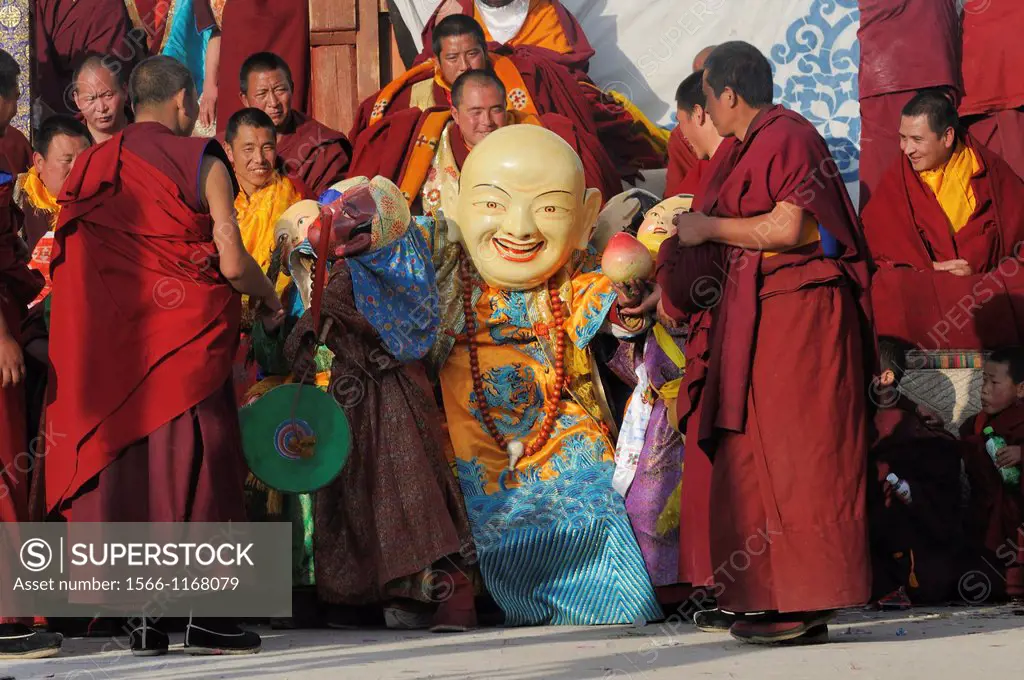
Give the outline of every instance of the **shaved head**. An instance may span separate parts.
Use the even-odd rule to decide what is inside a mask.
[[[170,57],[160,55],[146,58],[134,69],[130,79],[129,89],[132,107],[137,111],[141,108],[167,103],[183,90],[188,94],[195,94],[196,88],[190,72],[187,67]]]
[[[710,45],[698,52],[693,61],[693,71],[695,72],[703,70],[706,59],[714,50],[718,46],[714,45]]]

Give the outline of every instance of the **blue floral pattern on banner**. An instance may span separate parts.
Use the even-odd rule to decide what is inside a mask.
[[[30,32],[32,17],[32,3],[28,0],[6,0],[0,4],[0,47],[14,57],[21,69],[18,81],[20,92],[17,112],[12,121],[12,125],[28,136],[30,132],[31,122],[30,113],[31,99],[30,78],[34,65],[30,37]]]
[[[846,183],[857,182],[859,163],[860,122],[858,79],[860,48],[856,35],[859,25],[859,12],[856,0],[812,0],[808,13],[791,24],[787,30],[785,42],[774,45],[769,54],[775,74],[774,99],[801,114],[815,125],[825,138]],[[791,73],[794,64],[796,73]]]

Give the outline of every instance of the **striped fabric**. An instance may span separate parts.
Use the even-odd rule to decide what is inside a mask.
[[[612,463],[604,463],[564,472],[555,479],[534,482],[493,495],[466,498],[483,576],[488,589],[506,615],[506,625],[586,625],[643,623],[661,618],[661,612],[628,520],[622,499],[611,487]]]

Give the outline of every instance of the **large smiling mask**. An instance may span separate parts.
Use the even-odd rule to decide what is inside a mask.
[[[516,125],[494,131],[472,150],[462,169],[458,191],[446,203],[450,240],[461,243],[485,282],[492,287],[509,290],[529,290],[542,285],[566,265],[575,250],[585,250],[595,226],[601,203],[600,191],[586,188],[582,163],[572,148],[556,134],[538,126]]]

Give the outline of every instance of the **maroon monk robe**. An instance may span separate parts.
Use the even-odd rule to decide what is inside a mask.
[[[243,485],[246,473],[231,383],[231,367],[239,336],[240,297],[218,272],[212,220],[200,200],[199,171],[204,153],[226,160],[219,145],[208,140],[177,137],[159,123],[134,124],[108,142],[91,148],[80,156],[58,199],[62,208],[57,228],[53,265],[50,392],[46,414],[47,426],[67,435],[47,445],[46,507],[77,521],[227,521],[244,519]]]
[[[74,71],[90,54],[106,54],[112,57],[112,63],[123,69],[126,82],[134,65],[147,55],[145,31],[134,31],[123,0],[35,0],[34,5],[34,33],[35,65],[33,81],[33,95],[39,97],[54,113],[74,113],[75,109],[69,88]]]
[[[671,131],[668,147],[668,168],[664,198],[668,198],[684,192],[682,186],[684,181],[697,165],[699,161],[688,142],[684,138],[681,130],[678,126]]]
[[[899,155],[899,126],[902,109],[918,90],[930,87],[942,87],[954,92],[960,92],[960,24],[956,0],[859,0],[860,26],[858,33],[861,57],[858,75],[862,125],[860,158],[861,208],[866,205],[883,174]]]
[[[987,0],[968,4],[963,15],[963,66],[964,98],[960,106],[961,115],[969,118],[964,121],[972,135],[993,151],[1003,157],[1019,176],[1024,177],[1024,79],[1019,66],[1024,62],[1024,42],[1020,41],[1018,28],[1024,23],[1024,4],[1013,0]]]
[[[962,535],[960,462],[963,445],[945,430],[928,426],[916,412],[916,405],[901,400],[899,404],[878,410],[874,419],[874,443],[870,453],[868,497],[873,565],[873,599],[879,599],[903,587],[914,604],[944,604],[954,596],[958,580],[961,575]],[[887,493],[884,482],[891,472],[907,482],[911,491],[911,504],[903,503],[890,488]]]
[[[1006,572],[998,575],[1006,578],[1007,594],[1012,597],[1024,597],[1024,494],[1024,483],[1019,488],[1011,488],[1003,484],[1002,477],[985,448],[984,428],[990,427],[1011,446],[1024,446],[1024,404],[1017,403],[994,417],[982,412],[966,421],[959,431],[966,445],[963,454],[963,460],[971,487],[971,494],[966,525],[967,539],[972,549],[984,553],[990,565]]]
[[[572,49],[569,53],[561,54],[548,50],[551,59],[555,60],[572,70],[586,73],[589,67],[589,61],[595,53],[578,21],[564,6],[559,0],[551,0],[559,17],[562,30]],[[447,3],[441,2],[433,14],[428,20],[422,32],[422,40],[423,50],[414,63],[420,63],[427,58],[434,56],[432,47],[433,31],[437,23],[438,12]],[[460,13],[472,17],[474,16],[474,0],[458,0],[460,7]],[[491,47],[499,47],[500,43],[491,43]]]
[[[15,127],[8,125],[0,137],[0,165],[4,170],[16,176],[29,170],[32,165],[32,150],[31,146],[23,133]]]
[[[283,131],[278,132],[277,155],[288,176],[299,181],[317,197],[346,176],[352,154],[352,146],[345,135],[328,127],[298,111],[293,110]]]
[[[707,214],[728,218],[765,216],[784,200],[808,212],[829,239],[827,257],[820,242],[772,256],[733,248],[720,303],[713,310],[711,348],[699,430],[700,445],[714,458],[711,491],[716,510],[711,519],[712,557],[729,571],[729,583],[719,599],[720,606],[731,611],[819,611],[866,602],[870,588],[865,499],[867,442],[866,388],[874,367],[875,342],[871,324],[867,257],[856,215],[825,143],[813,126],[800,116],[777,105],[762,112],[751,124],[745,140],[715,154],[725,153],[696,209]],[[738,552],[744,562],[728,566]]]
[[[906,157],[886,174],[875,190],[878,201],[868,205],[861,216],[871,254],[879,268],[871,282],[878,334],[893,336],[927,349],[979,349],[1018,344],[1024,339],[1024,275],[1021,250],[1024,239],[1024,183],[1002,159],[969,136],[965,141],[978,155],[982,168],[970,181],[978,206],[968,223],[953,236],[950,223],[930,188],[924,185]],[[934,271],[933,262],[966,259],[975,275],[965,277]]]
[[[308,109],[310,70],[310,33],[308,3],[281,2],[277,0],[231,0],[225,3],[222,19],[220,57],[218,76],[217,128],[219,133],[224,131],[231,116],[243,107],[236,92],[243,62],[252,54],[263,51],[272,52],[283,58],[290,68],[294,85],[292,103],[293,109],[305,113]]]
[[[706,382],[710,348],[712,309],[720,297],[720,280],[727,263],[729,247],[711,243],[692,248],[683,247],[676,239],[670,239],[660,248],[655,276],[662,289],[662,305],[667,315],[677,321],[689,324],[689,333],[683,348],[687,363],[674,415],[686,437],[686,455],[683,468],[680,517],[679,582],[699,586],[711,586],[715,582],[710,543],[710,500],[712,469],[711,460],[700,445],[698,433],[701,416],[701,395]],[[728,155],[723,151],[734,143],[734,139],[725,139],[711,160],[699,160],[693,171],[687,175],[685,184],[694,184],[688,193],[693,193],[697,202],[706,188],[707,181],[717,166]],[[697,176],[703,176],[704,182],[696,182]]]

